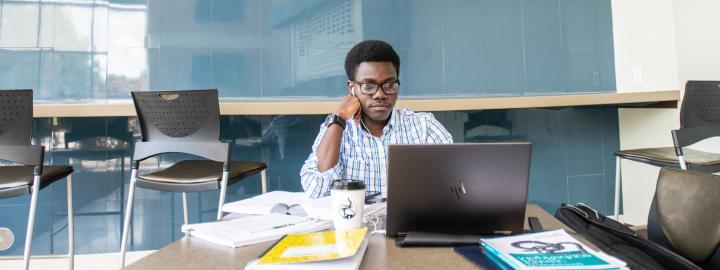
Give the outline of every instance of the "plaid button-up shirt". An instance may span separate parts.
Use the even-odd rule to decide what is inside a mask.
[[[361,124],[356,124],[354,120],[347,121],[347,128],[343,131],[338,163],[328,171],[322,172],[318,171],[316,151],[325,133],[327,127],[323,124],[313,145],[312,152],[302,166],[300,173],[302,186],[306,194],[312,198],[317,198],[330,195],[330,189],[332,181],[338,179],[346,179],[363,180],[366,185],[366,189],[371,192],[381,192],[384,198],[387,193],[387,145],[392,144],[432,144],[453,143],[452,136],[434,117],[431,113],[416,113],[408,109],[392,111],[388,124],[384,127],[382,136],[378,138],[373,136],[363,129]]]

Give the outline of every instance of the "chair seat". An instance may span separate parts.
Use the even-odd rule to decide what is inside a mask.
[[[30,166],[2,166],[0,169],[0,198],[29,194],[31,190],[33,179],[33,173],[34,167]],[[43,166],[43,172],[40,180],[41,184],[40,188],[43,188],[57,180],[64,178],[74,171],[72,166]]]
[[[185,160],[176,163],[165,169],[138,177],[137,182],[138,186],[158,190],[178,192],[194,192],[218,189],[222,175],[222,163],[209,160]],[[230,168],[228,175],[228,186],[247,177],[258,173],[268,167],[265,163],[253,161],[231,161]]]
[[[639,149],[621,150],[616,152],[615,155],[623,158],[664,167],[679,167],[679,163],[673,147],[662,147],[660,148],[649,148]],[[703,166],[709,166],[720,165],[720,154],[711,153],[687,148],[684,148],[683,151],[685,162],[690,165]]]

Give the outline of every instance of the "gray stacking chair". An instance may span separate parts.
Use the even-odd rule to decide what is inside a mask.
[[[720,216],[716,214],[720,206],[720,176],[709,174],[683,170],[664,168],[660,171],[657,186],[648,217],[648,239],[661,245],[683,256],[704,269],[720,269]]]
[[[217,215],[218,221],[222,216],[222,207],[224,203],[227,186],[261,172],[262,181],[265,185],[265,163],[254,161],[231,161],[231,145],[219,141],[220,130],[218,93],[216,89],[208,90],[131,92],[140,124],[142,141],[135,144],[131,170],[131,175],[121,245],[121,267],[124,267],[128,231],[130,223],[135,187],[172,192],[179,192],[183,193],[184,224],[188,224],[187,193],[214,190],[220,190],[220,196]],[[137,171],[142,160],[165,153],[186,153],[205,158],[201,160],[186,160],[180,161],[165,169],[137,177]]]
[[[682,102],[680,114],[680,129],[671,131],[675,147],[667,147],[621,150],[616,152],[616,182],[614,208],[616,221],[619,214],[620,203],[621,167],[621,159],[626,159],[665,168],[679,168],[708,173],[720,172],[720,154],[682,148],[706,139],[720,136],[720,81],[687,81],[685,92]]]
[[[0,95],[0,160],[11,162],[15,165],[0,166],[0,199],[31,194],[31,197],[23,257],[23,269],[28,269],[38,196],[40,190],[61,179],[67,177],[68,231],[68,250],[69,268],[73,270],[74,262],[74,243],[72,193],[72,181],[71,174],[74,169],[70,166],[43,166],[44,152],[44,147],[31,145],[33,100],[32,90],[1,90]]]

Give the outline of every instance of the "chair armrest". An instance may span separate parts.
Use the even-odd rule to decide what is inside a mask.
[[[231,151],[229,143],[215,142],[136,142],[133,157],[134,162],[138,162],[157,155],[167,153],[184,153],[198,156],[227,164],[230,159]]]
[[[718,136],[720,136],[720,127],[712,126],[707,126],[705,127],[682,128],[677,130],[672,130],[673,141],[676,148],[681,147],[685,147],[706,139]]]
[[[29,166],[39,166],[43,164],[44,154],[44,146],[26,145],[4,145],[0,147],[0,160],[5,160]]]

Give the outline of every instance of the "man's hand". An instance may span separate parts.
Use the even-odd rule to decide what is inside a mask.
[[[360,103],[358,98],[351,95],[347,95],[343,97],[340,105],[334,114],[336,114],[345,120],[350,120],[351,117],[355,116],[355,120],[359,120],[360,110]]]
[[[334,167],[338,162],[339,158],[340,146],[342,138],[343,129],[337,125],[330,125],[325,133],[316,151],[318,161],[317,168],[320,172],[324,172]],[[346,95],[342,100],[340,105],[335,112],[336,115],[347,121],[352,117],[355,116],[358,122],[361,105],[357,97],[350,95]]]

